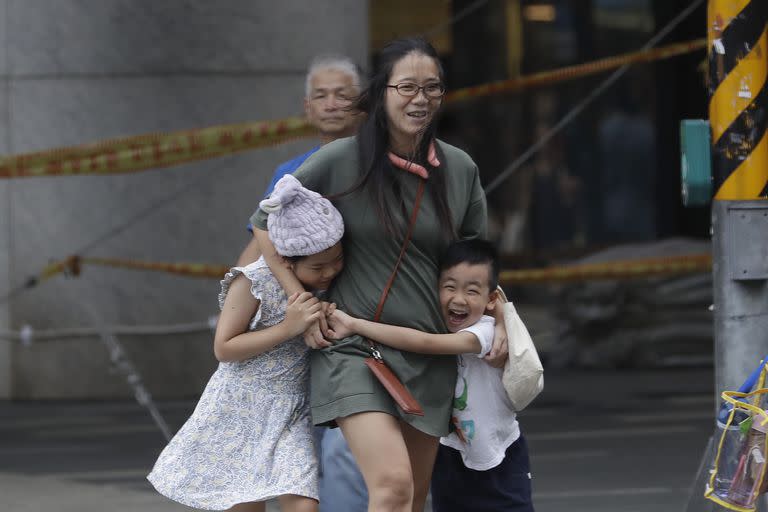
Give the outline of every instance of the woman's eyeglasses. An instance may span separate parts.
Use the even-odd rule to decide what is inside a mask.
[[[418,95],[419,91],[423,90],[426,97],[435,99],[442,97],[445,93],[445,86],[441,83],[432,83],[422,86],[412,83],[406,82],[394,85],[387,85],[388,88],[394,88],[401,96],[408,97],[413,97]]]

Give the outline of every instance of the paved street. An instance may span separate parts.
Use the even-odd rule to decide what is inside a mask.
[[[535,503],[537,512],[606,512],[683,511],[703,450],[712,431],[713,379],[711,368],[641,371],[607,371],[548,373],[545,392],[520,419],[530,443],[534,478]],[[36,403],[0,402],[0,512],[92,512],[105,510],[163,512],[190,510],[158,496],[144,479],[164,441],[145,410],[130,402],[54,402]],[[175,430],[194,407],[194,401],[161,402],[162,413]]]

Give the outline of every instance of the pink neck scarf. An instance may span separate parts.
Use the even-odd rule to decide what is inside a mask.
[[[393,165],[401,169],[419,176],[424,179],[428,178],[429,174],[426,168],[419,164],[406,160],[390,151],[388,154],[388,158]],[[427,161],[434,167],[438,167],[442,164],[437,157],[434,142],[431,142],[428,149]]]

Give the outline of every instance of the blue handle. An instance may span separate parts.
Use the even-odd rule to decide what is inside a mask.
[[[750,392],[755,385],[759,377],[768,356],[764,357],[760,363],[757,367],[749,376],[738,390],[740,392],[746,393]]]
[[[762,359],[760,363],[739,388],[738,391],[744,393],[750,392],[755,385],[768,358],[768,355]],[[722,404],[718,416],[718,420],[722,423],[726,423],[733,405],[726,402]],[[738,399],[743,401],[743,399]]]

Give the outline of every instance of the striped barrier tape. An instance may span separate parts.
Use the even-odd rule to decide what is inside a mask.
[[[74,276],[78,276],[80,272],[80,258],[76,256],[71,256],[63,260],[51,263],[44,267],[37,275],[31,276],[19,287],[13,290],[1,299],[3,302],[23,290],[32,288],[43,282],[60,274],[65,274]]]
[[[583,77],[618,68],[624,65],[662,60],[689,53],[706,48],[707,40],[703,38],[686,42],[673,44],[667,46],[620,55],[591,62],[533,74],[517,78],[489,83],[465,88],[450,92],[446,96],[446,102],[450,103],[457,102],[493,94],[515,92],[532,87],[551,84]]]
[[[712,264],[711,254],[695,254],[679,256],[594,263],[536,269],[507,270],[500,273],[499,281],[506,285],[548,282],[572,282],[602,279],[632,279],[644,277],[676,275],[694,273],[704,273],[711,270]],[[69,256],[66,260],[50,264],[43,273],[49,277],[61,273],[67,273],[74,276],[79,275],[81,266],[93,265],[168,273],[188,277],[220,279],[232,266],[217,264],[152,262],[124,259]]]
[[[182,276],[202,278],[216,278],[221,279],[231,268],[231,266],[214,264],[192,263],[174,263],[152,262],[122,259],[100,258],[91,258],[85,257],[80,259],[81,264],[85,264],[142,270],[169,273]]]
[[[112,139],[94,143],[21,154],[0,158],[0,178],[9,178],[93,174],[101,175],[134,172],[177,165],[280,144],[296,139],[313,135],[315,131],[304,118],[288,118],[283,120],[222,125],[193,130],[142,135]],[[518,91],[535,86],[548,85],[606,71],[626,64],[655,61],[693,52],[706,47],[706,40],[700,39],[617,56],[582,64],[493,83],[460,89],[446,94],[445,101],[448,105],[489,95]]]
[[[184,163],[218,157],[263,147],[281,144],[294,139],[315,134],[314,128],[303,118],[290,118],[272,122],[257,122],[223,125],[186,131],[150,134],[106,140],[96,143],[29,153],[0,158],[0,178],[12,178],[46,176],[125,173],[172,166]]]
[[[603,279],[631,279],[643,277],[654,277],[709,272],[712,267],[712,259],[710,254],[697,254],[680,256],[585,264],[562,267],[554,267],[539,269],[527,269],[504,271],[500,273],[499,281],[503,284],[514,284],[552,282],[572,282]]]

